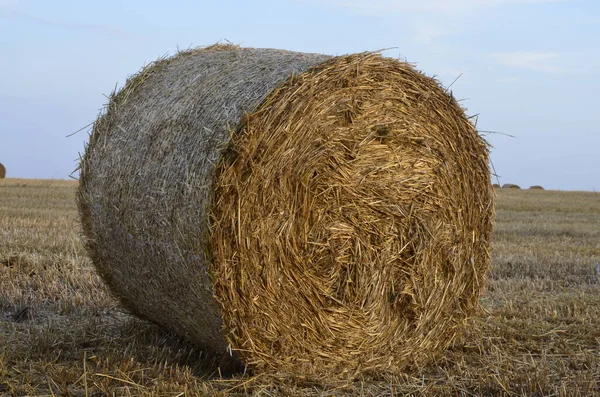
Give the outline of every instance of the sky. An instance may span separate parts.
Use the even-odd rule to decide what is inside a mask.
[[[277,48],[336,55],[385,49],[384,55],[408,61],[429,76],[435,76],[460,100],[468,115],[476,115],[477,127],[493,147],[491,157],[498,183],[514,183],[524,187],[541,185],[548,189],[600,191],[600,11],[600,0],[270,0],[171,1],[133,0],[126,1],[0,0],[0,162],[7,167],[7,177],[68,179],[88,138],[87,130],[68,136],[93,122],[106,102],[106,96],[145,64],[181,49],[227,41],[247,47]]]

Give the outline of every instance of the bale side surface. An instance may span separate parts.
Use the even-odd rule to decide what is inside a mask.
[[[245,362],[261,370],[277,370],[312,377],[353,377],[359,375],[379,376],[383,373],[400,373],[412,365],[421,365],[447,348],[476,307],[490,259],[490,237],[493,213],[493,192],[488,164],[488,148],[455,100],[432,79],[421,74],[410,65],[371,53],[332,59],[294,78],[272,93],[258,111],[248,117],[243,129],[235,135],[218,168],[211,231],[212,272],[232,347],[239,352]]]
[[[188,51],[171,58],[157,61],[130,78],[122,89],[112,95],[104,115],[96,121],[82,162],[78,202],[88,251],[99,273],[125,306],[137,315],[155,322],[188,338],[207,351],[227,356],[228,346],[221,329],[223,324],[220,311],[213,297],[213,283],[207,271],[206,258],[208,223],[206,211],[212,194],[213,169],[228,141],[231,131],[236,130],[245,112],[252,112],[274,88],[294,73],[300,73],[310,66],[323,62],[328,56],[267,49],[242,49],[232,46],[217,46],[206,49]]]
[[[0,164],[0,179],[4,179],[6,176],[6,170],[5,166],[1,163]]]

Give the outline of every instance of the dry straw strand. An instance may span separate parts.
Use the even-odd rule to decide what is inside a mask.
[[[244,364],[257,371],[286,373],[312,379],[321,377],[348,378],[400,373],[429,361],[453,342],[466,320],[475,312],[490,262],[490,237],[494,209],[487,145],[452,96],[437,83],[408,64],[373,53],[333,57],[276,50],[221,46],[187,51],[147,66],[112,96],[105,113],[96,121],[82,164],[78,199],[88,250],[101,275],[128,309],[185,336],[206,350],[221,356],[225,365]]]

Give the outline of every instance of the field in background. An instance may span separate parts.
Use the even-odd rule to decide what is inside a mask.
[[[600,285],[594,273],[594,263],[600,262],[600,193],[498,190],[493,262],[487,291],[481,299],[486,311],[475,318],[465,334],[440,360],[405,377],[353,384],[345,387],[304,383],[300,380],[239,376],[227,379],[211,372],[212,366],[197,349],[152,325],[129,316],[108,293],[87,258],[80,239],[75,197],[76,182],[63,181],[6,179],[0,181],[0,395],[70,396],[131,395],[179,396],[252,393],[262,395],[395,395],[399,393],[434,395],[600,395]]]

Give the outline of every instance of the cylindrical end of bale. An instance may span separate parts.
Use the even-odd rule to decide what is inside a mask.
[[[333,59],[291,79],[272,93],[257,112],[248,116],[242,130],[234,136],[217,169],[211,244],[213,259],[211,268],[231,344],[239,349],[245,361],[262,369],[283,368],[304,373],[316,371],[348,375],[402,371],[407,365],[422,362],[451,343],[470,312],[477,306],[481,284],[488,267],[492,209],[492,194],[486,145],[455,101],[436,82],[403,63],[374,54],[363,54]]]
[[[141,72],[111,99],[107,112],[97,122],[83,160],[79,202],[88,250],[100,274],[131,311],[180,333],[207,350],[234,357],[255,370],[293,373],[312,378],[329,375],[338,378],[400,373],[412,365],[425,363],[448,347],[476,307],[489,264],[493,201],[487,146],[455,100],[436,81],[415,70],[411,65],[371,53],[331,58],[325,56],[278,51],[229,48],[219,52],[190,52]]]

